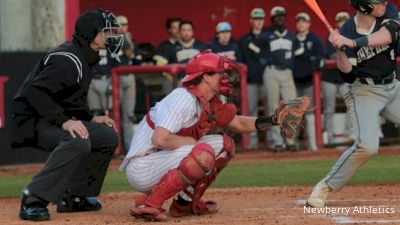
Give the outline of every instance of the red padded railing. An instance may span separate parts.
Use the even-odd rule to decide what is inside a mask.
[[[174,76],[181,72],[185,72],[185,64],[169,64],[171,65],[159,66],[151,66],[147,65],[143,66],[122,66],[112,69],[112,92],[113,106],[112,110],[113,114],[113,118],[115,121],[119,135],[119,145],[115,152],[115,155],[119,155],[122,153],[121,142],[121,127],[120,123],[121,121],[119,92],[120,94],[119,85],[119,76],[134,73],[159,73],[166,72]],[[239,68],[240,76],[240,90],[241,112],[242,115],[248,115],[247,89],[247,69],[245,65],[240,64]],[[249,138],[249,134],[242,134],[242,147],[246,148],[248,144]]]

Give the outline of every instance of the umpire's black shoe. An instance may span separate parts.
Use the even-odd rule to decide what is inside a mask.
[[[24,189],[22,193],[21,206],[19,214],[20,219],[24,220],[41,221],[49,220],[50,216],[49,212],[47,208],[48,203],[47,201],[40,198],[31,193],[28,189]]]
[[[101,209],[102,207],[101,203],[96,198],[92,197],[71,196],[66,195],[63,199],[57,206],[57,212],[61,213],[70,212],[78,212],[93,211],[97,211]]]

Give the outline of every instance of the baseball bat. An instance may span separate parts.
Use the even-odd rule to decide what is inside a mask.
[[[304,0],[304,2],[317,16],[324,24],[326,27],[330,32],[334,31],[333,27],[331,26],[329,22],[326,18],[324,14],[322,12],[316,0]],[[341,46],[340,49],[344,51],[346,48],[345,46]]]
[[[328,21],[325,16],[322,12],[316,0],[304,0],[305,4],[318,16],[318,18],[322,21],[329,31],[333,31],[334,30],[333,28]]]

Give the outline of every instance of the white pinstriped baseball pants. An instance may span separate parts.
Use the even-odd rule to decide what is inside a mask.
[[[149,154],[144,156],[131,159],[128,164],[126,170],[126,174],[128,181],[133,188],[138,191],[143,192],[150,192],[153,188],[169,170],[177,168],[183,158],[187,156],[191,151],[194,145],[186,145],[174,150],[163,150]],[[223,135],[206,135],[201,138],[197,143],[206,143],[210,145],[213,149],[216,156],[219,154],[223,147]],[[218,157],[225,157],[222,155]]]

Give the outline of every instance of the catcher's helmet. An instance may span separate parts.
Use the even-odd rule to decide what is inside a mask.
[[[365,14],[370,14],[373,10],[374,6],[372,5],[375,4],[384,3],[388,1],[386,0],[350,0],[350,5],[357,10],[360,11]]]
[[[98,9],[96,10],[90,10],[86,11],[79,16],[75,24],[75,31],[73,37],[79,40],[87,42],[88,44],[94,40],[98,32],[103,32],[107,49],[111,56],[118,59],[118,53],[123,45],[124,39],[124,34],[119,34],[121,26],[113,13],[102,9]]]
[[[182,80],[183,85],[188,82],[193,80],[198,77],[206,73],[224,73],[221,84],[221,94],[228,95],[232,94],[233,89],[233,85],[238,79],[238,66],[237,62],[226,57],[218,55],[209,51],[205,51],[196,55],[190,59],[186,66],[186,72],[187,74]]]

